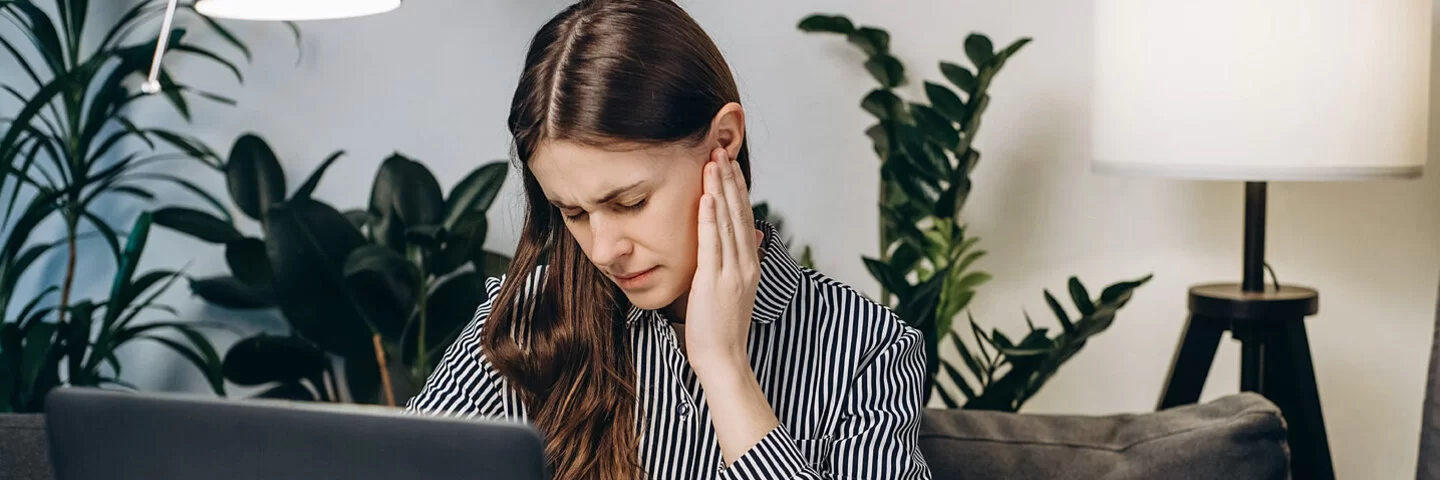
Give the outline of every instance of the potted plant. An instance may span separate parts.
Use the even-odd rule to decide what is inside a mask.
[[[21,102],[19,111],[0,119],[0,233],[0,411],[39,411],[44,394],[59,384],[125,386],[115,351],[133,340],[149,339],[170,347],[203,371],[217,394],[224,392],[213,347],[189,325],[175,322],[143,324],[135,319],[141,311],[174,311],[153,301],[178,274],[170,271],[138,272],[137,266],[151,222],[149,214],[116,223],[131,228],[126,233],[96,213],[95,207],[125,197],[147,201],[154,199],[154,184],[176,185],[217,206],[213,197],[185,179],[147,168],[171,162],[195,162],[218,169],[218,158],[202,143],[171,129],[149,127],[129,113],[135,104],[160,100],[188,120],[191,100],[201,98],[229,104],[233,101],[180,82],[168,69],[161,69],[161,91],[155,97],[138,93],[135,79],[146,71],[158,37],[135,34],[163,11],[164,2],[153,0],[137,3],[100,31],[93,30],[88,1],[56,0],[47,10],[31,0],[0,0],[0,16],[18,28],[15,35],[0,36],[0,45],[8,55],[1,60],[15,65],[13,82],[0,88]],[[101,240],[116,267],[108,298],[77,300],[74,295],[76,265],[94,239]],[[66,256],[63,278],[28,299],[17,296],[16,288],[44,260],[61,250]],[[205,46],[187,42],[184,27],[175,27],[170,34],[170,49],[227,67],[242,79],[236,63]],[[198,16],[199,20],[248,57],[247,46],[217,22]],[[64,228],[61,238],[46,238],[42,225],[53,220]],[[178,334],[180,340],[155,334],[165,330]]]
[[[264,238],[247,237],[223,220],[197,210],[174,208],[156,212],[156,222],[200,239],[224,245],[231,275],[191,280],[192,291],[212,304],[235,309],[279,308],[290,328],[289,335],[259,335],[241,340],[225,354],[224,376],[240,385],[274,384],[260,396],[310,400],[393,404],[417,391],[484,297],[484,277],[502,274],[510,259],[482,248],[488,229],[487,212],[504,182],[508,167],[505,161],[490,162],[473,169],[446,197],[428,168],[397,153],[384,160],[376,174],[368,208],[341,211],[311,196],[325,172],[344,152],[334,152],[292,193],[274,151],[260,137],[249,133],[236,140],[224,168],[232,202],[245,216],[260,223]],[[343,361],[343,382],[332,367],[334,358]]]
[[[971,318],[969,324],[976,348],[968,347],[953,323],[974,297],[977,288],[992,277],[971,267],[987,252],[974,248],[978,241],[958,219],[972,188],[971,176],[981,157],[974,143],[990,100],[988,89],[1006,62],[1031,41],[1024,37],[997,51],[989,37],[971,33],[963,44],[973,68],[941,60],[938,70],[951,85],[923,82],[927,102],[905,99],[895,90],[908,83],[905,67],[889,50],[890,34],[881,28],[856,25],[845,16],[816,14],[804,18],[797,26],[801,31],[842,35],[868,57],[863,66],[880,85],[865,95],[859,106],[879,121],[865,131],[880,161],[880,257],[863,259],[868,271],[882,286],[879,302],[891,307],[902,319],[925,334],[927,351],[926,399],[937,395],[947,407],[1016,411],[1090,338],[1109,327],[1118,311],[1151,276],[1110,284],[1094,299],[1078,277],[1068,279],[1068,294],[1079,317],[1073,319],[1048,290],[1043,293],[1060,326],[1057,335],[1028,321],[1029,331],[1015,341],[997,329],[985,333]],[[957,365],[939,356],[947,337],[969,373],[968,378]],[[942,374],[951,381],[953,391],[937,381]]]

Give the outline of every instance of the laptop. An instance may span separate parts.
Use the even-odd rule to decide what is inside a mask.
[[[216,480],[295,479],[395,480],[403,478],[549,480],[541,436],[529,424],[488,420],[470,420],[406,414],[395,408],[269,400],[232,400],[207,397],[124,392],[87,388],[60,388],[46,397],[46,422],[56,480],[141,480],[195,479]]]

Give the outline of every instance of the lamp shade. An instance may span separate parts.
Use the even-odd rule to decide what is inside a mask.
[[[194,7],[201,14],[212,17],[244,20],[289,21],[318,20],[355,17],[382,13],[397,9],[401,4],[401,0],[199,0]]]
[[[1165,177],[1261,181],[1405,178],[1420,176],[1427,154],[1432,0],[1095,0],[1095,58],[1092,168],[1096,173],[1153,175]]]

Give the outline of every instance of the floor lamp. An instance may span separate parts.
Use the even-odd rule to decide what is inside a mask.
[[[1265,283],[1266,200],[1268,182],[1395,179],[1419,177],[1427,154],[1432,0],[1095,0],[1095,64],[1092,168],[1096,173],[1243,182],[1245,186],[1244,245],[1240,283],[1197,284],[1189,290],[1189,316],[1158,405],[1162,409],[1198,401],[1223,332],[1241,342],[1241,390],[1259,392],[1278,405],[1288,425],[1294,478],[1333,478],[1333,469],[1304,321],[1318,311],[1318,292],[1310,288]]]

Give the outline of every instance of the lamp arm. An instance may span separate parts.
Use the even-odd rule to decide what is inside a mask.
[[[152,63],[147,80],[142,86],[141,91],[147,94],[153,94],[157,93],[162,89],[158,79],[161,61],[168,43],[171,27],[177,6],[178,0],[168,0],[167,7],[162,21],[162,25]]]

